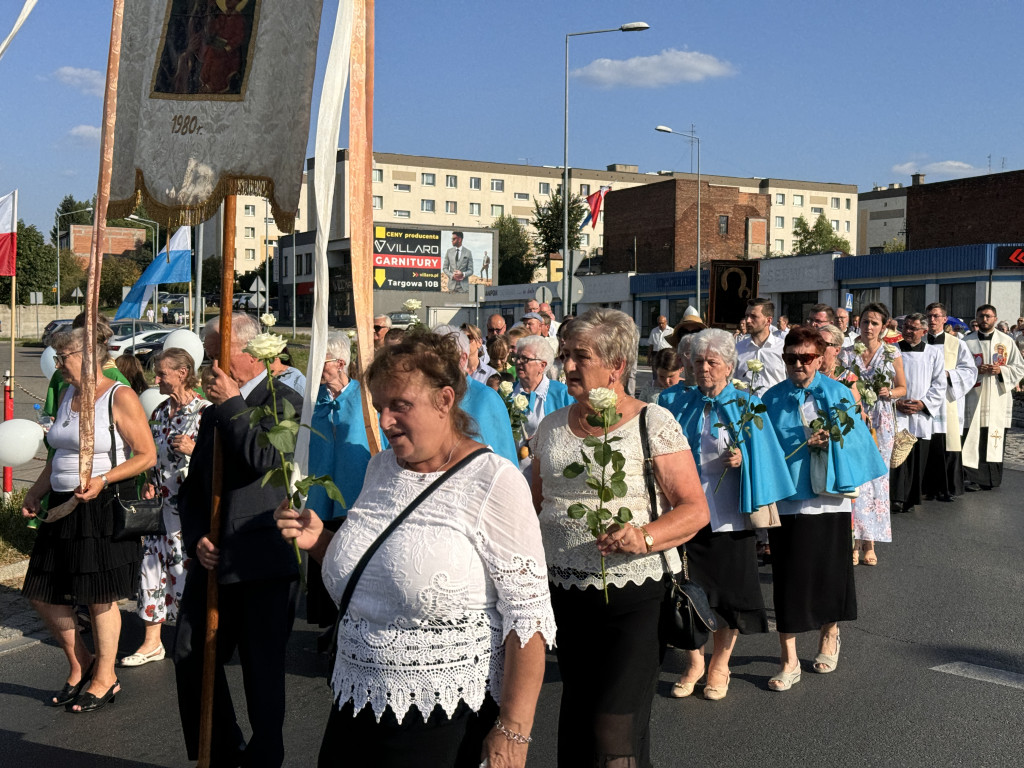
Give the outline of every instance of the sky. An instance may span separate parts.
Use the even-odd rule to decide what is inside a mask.
[[[911,172],[924,172],[927,183],[1024,167],[1024,103],[1017,87],[1024,73],[1019,36],[1024,9],[1017,0],[922,0],[803,3],[784,1],[581,0],[494,2],[378,0],[376,16],[375,151],[534,165],[562,164],[565,35],[641,21],[651,25],[648,31],[579,36],[570,39],[570,166],[601,169],[612,163],[636,164],[641,172],[691,169],[689,141],[653,130],[657,124],[688,132],[692,125],[700,139],[702,173],[857,184],[861,193],[895,181],[909,186]],[[41,0],[0,63],[0,194],[19,188],[19,217],[48,233],[63,195],[89,200],[96,191],[103,84],[110,27],[111,0]],[[338,0],[325,0],[311,127]],[[24,0],[0,0],[0,40],[9,32]]]

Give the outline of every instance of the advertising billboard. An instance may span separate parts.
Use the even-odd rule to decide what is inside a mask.
[[[455,228],[433,229],[387,224],[375,224],[373,253],[374,283],[379,290],[436,291],[470,297],[473,291],[471,286],[481,284],[489,286],[496,283],[495,238],[493,232],[460,230]]]

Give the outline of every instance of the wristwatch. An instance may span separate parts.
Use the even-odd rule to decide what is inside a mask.
[[[642,533],[644,538],[644,542],[646,546],[646,552],[649,554],[653,552],[654,543],[654,539],[648,531],[645,526],[637,526]]]

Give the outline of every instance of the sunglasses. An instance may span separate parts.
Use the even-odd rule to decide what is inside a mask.
[[[821,355],[814,353],[806,353],[802,354],[792,353],[783,353],[782,358],[785,364],[790,366],[795,365],[798,361],[803,365],[808,365],[816,359],[820,358]]]
[[[58,367],[63,367],[70,356],[81,353],[81,349],[61,354],[55,353],[53,357],[54,364]]]
[[[373,328],[374,331],[377,332],[387,327],[387,326],[378,325],[374,325]]]

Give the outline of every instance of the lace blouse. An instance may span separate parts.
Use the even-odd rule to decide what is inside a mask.
[[[584,440],[572,433],[567,422],[571,408],[564,408],[547,416],[541,424],[536,438],[544,496],[540,520],[550,581],[559,587],[602,588],[600,553],[584,519],[571,520],[565,512],[571,504],[579,502],[591,504],[597,499],[596,493],[584,484],[585,476],[568,479],[561,474],[566,466],[579,460]],[[609,503],[615,509],[623,505],[632,511],[634,525],[645,525],[651,521],[649,498],[643,474],[643,457],[638,415],[623,426],[613,430],[610,435],[623,437],[615,446],[625,457],[627,495]],[[674,549],[642,555],[614,554],[606,556],[607,584],[620,587],[630,583],[638,585],[649,579],[661,579],[668,568],[674,573],[682,570],[679,556]],[[647,406],[649,439],[652,458],[690,449],[678,423],[667,409],[653,404]],[[670,505],[659,487],[658,500],[660,511],[667,511]]]
[[[493,453],[474,459],[424,500],[378,549],[360,578],[348,610],[339,627],[337,657],[331,683],[339,707],[352,699],[355,713],[370,705],[378,721],[389,704],[400,722],[414,703],[425,720],[438,703],[450,717],[461,700],[478,712],[486,692],[500,702],[505,638],[514,630],[523,646],[537,632],[553,646],[555,629],[539,527],[527,483],[515,466]],[[363,489],[328,548],[322,567],[323,580],[335,603],[339,602],[355,564],[387,525],[441,473],[417,473],[400,468],[391,449],[370,459]]]

